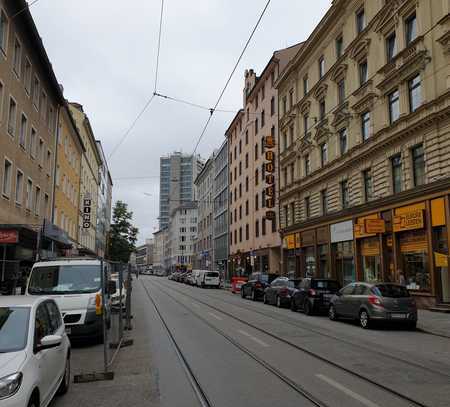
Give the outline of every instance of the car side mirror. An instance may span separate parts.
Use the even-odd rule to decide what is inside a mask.
[[[62,336],[58,335],[48,335],[41,339],[40,344],[37,345],[37,350],[38,352],[44,350],[54,348],[60,346],[62,342]]]
[[[113,293],[114,295],[117,290],[117,282],[113,280],[109,280],[111,281],[108,281],[108,294],[112,295]]]

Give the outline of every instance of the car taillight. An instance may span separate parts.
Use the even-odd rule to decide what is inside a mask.
[[[255,288],[261,288],[262,287],[261,283],[257,282],[256,284],[255,282]]]
[[[380,298],[374,295],[370,295],[368,298],[369,303],[373,305],[377,305],[378,306],[383,307],[383,304]]]
[[[284,289],[280,289],[280,294],[285,294],[283,295],[288,294],[289,290],[286,288],[282,288]]]
[[[316,292],[314,289],[309,289],[308,291],[308,295],[312,297],[315,297],[317,293]]]

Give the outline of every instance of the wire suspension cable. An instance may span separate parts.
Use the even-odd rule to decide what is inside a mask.
[[[259,17],[246,43],[227,80],[214,106],[210,111],[210,114],[207,120],[199,137],[193,152],[194,156],[200,143],[205,134],[213,115],[219,104],[233,76],[244,54],[247,49],[250,42],[254,35],[271,1],[272,0],[268,0]]]
[[[156,65],[155,78],[154,89],[154,93],[156,93],[157,89],[158,76],[159,68],[160,51],[161,45],[162,25],[163,21],[164,4],[164,0],[161,0],[160,20],[159,29],[158,39],[157,52]]]

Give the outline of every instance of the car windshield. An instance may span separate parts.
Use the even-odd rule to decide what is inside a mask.
[[[205,274],[207,275],[205,276],[210,277],[219,277],[219,276],[218,272],[209,272]]]
[[[0,353],[4,353],[15,352],[24,349],[27,343],[27,337],[29,320],[30,308],[26,307],[0,307]]]
[[[340,287],[338,282],[333,280],[313,280],[311,284],[311,287],[315,289],[322,289],[338,291]]]
[[[298,287],[301,282],[301,280],[289,280],[288,285],[291,288],[298,288]]]
[[[91,293],[99,291],[101,286],[100,266],[94,264],[90,265],[50,266],[35,267],[32,272],[28,290],[30,294],[38,295],[47,294],[68,294]]]
[[[375,295],[385,297],[392,298],[396,298],[409,297],[410,295],[408,291],[405,287],[399,285],[385,284],[381,284],[373,287],[373,292],[374,290]]]

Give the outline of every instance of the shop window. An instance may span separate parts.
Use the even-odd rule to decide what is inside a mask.
[[[415,231],[401,232],[399,242],[400,242],[401,264],[402,266],[399,277],[400,283],[405,284],[407,288],[411,290],[430,291],[430,274],[428,262],[428,242],[426,232],[425,230],[419,230]]]
[[[412,158],[413,174],[414,186],[419,186],[425,184],[425,168],[424,153],[423,144],[416,146],[411,150]]]
[[[379,240],[377,236],[373,238],[368,238],[362,239],[360,243],[361,247],[361,264],[363,276],[363,281],[371,283],[374,283],[383,281],[381,265],[381,260]]]
[[[316,265],[315,248],[313,247],[308,247],[303,250],[304,254],[304,276],[308,278],[309,277],[310,278],[315,277],[316,273]]]
[[[344,286],[348,285],[356,280],[356,274],[354,262],[353,245],[353,241],[346,241],[342,242],[336,243],[333,246],[333,253],[335,264],[336,275],[339,282]],[[353,291],[353,286],[350,290]]]
[[[331,271],[329,266],[328,255],[328,245],[324,244],[326,245],[322,245],[318,246],[319,264],[320,277],[325,278],[331,278]]]
[[[402,187],[402,162],[401,155],[399,154],[391,158],[392,175],[393,187],[393,193],[395,194],[401,192],[403,188]]]
[[[414,14],[409,17],[405,20],[406,32],[406,42],[407,46],[411,44],[417,37],[417,20],[415,12]]]
[[[409,99],[410,112],[414,112],[415,111],[419,108],[422,103],[421,92],[421,80],[420,75],[416,75],[415,77],[408,81]]]

